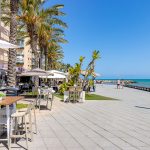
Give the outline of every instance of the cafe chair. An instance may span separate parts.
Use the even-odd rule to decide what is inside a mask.
[[[32,129],[32,125],[34,125],[35,130],[35,134],[37,134],[37,127],[36,118],[36,114],[35,109],[36,101],[32,101],[29,105],[28,107],[30,107],[30,111],[28,115],[29,120],[30,120],[28,124],[29,124],[31,129]],[[24,109],[17,110],[20,112],[24,112],[29,108],[26,108]],[[31,132],[31,142],[33,139],[33,132]],[[32,112],[33,110],[33,114],[32,116]]]
[[[26,144],[27,150],[28,150],[28,144],[29,132],[32,139],[33,135],[32,128],[31,111],[33,107],[33,102],[31,102],[28,106],[28,107],[25,112],[21,111],[23,112],[19,111],[21,112],[18,111],[12,114],[11,117],[10,133],[10,138],[9,142],[10,141],[8,146],[9,148],[9,150],[11,150],[12,139],[23,138],[25,138],[26,142]],[[29,127],[28,129],[28,125],[29,123]]]
[[[36,102],[37,100],[36,104],[37,104],[40,111],[41,107],[41,102],[42,100],[46,101],[46,108],[48,108],[49,100],[51,104],[50,107],[50,111],[52,109],[53,97],[54,99],[53,93],[54,93],[52,89],[48,88],[44,89],[46,88],[38,88],[38,94]]]
[[[50,110],[52,110],[53,101],[54,99],[54,95],[52,91],[51,90],[48,92],[47,103],[47,107],[48,109],[49,100],[50,102]]]
[[[6,132],[7,134],[6,133],[6,138],[0,138],[0,142],[3,141],[8,141],[8,145],[9,145],[10,139],[10,120],[8,123],[7,118],[7,114],[8,116],[6,109],[6,107],[2,107],[1,109],[0,107],[0,136],[4,133]],[[13,113],[14,111],[12,106],[9,110],[11,115],[12,111]]]

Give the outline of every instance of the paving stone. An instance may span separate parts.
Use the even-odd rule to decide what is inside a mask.
[[[150,150],[150,146],[148,147],[138,147],[139,150]]]
[[[124,138],[126,137],[122,138],[123,139],[127,142],[133,145],[134,146],[148,146],[148,145],[134,138]]]
[[[77,148],[82,147],[80,145],[75,139],[71,138],[62,138],[60,139],[61,143],[65,146],[63,147],[70,148]]]
[[[122,147],[122,150],[140,150],[134,147]]]
[[[126,147],[131,147],[131,145],[119,138],[109,138],[110,141],[114,144],[121,148]]]
[[[60,142],[58,138],[43,138],[44,142],[47,147],[64,147],[62,143]]]
[[[150,114],[149,110],[136,108],[135,105],[143,105],[147,106],[150,105],[150,101],[149,100],[150,94],[138,91],[125,89],[121,90],[112,89],[112,87],[108,88],[102,87],[98,88],[99,94],[121,99],[121,101],[87,101],[81,104],[75,104],[67,103],[67,104],[55,99],[54,102],[52,111],[46,110],[36,110],[38,131],[38,134],[34,134],[34,138],[33,142],[29,142],[29,146],[30,150],[102,150],[100,149],[107,150],[150,150],[150,120],[149,118]],[[19,144],[26,147],[25,140],[20,140]],[[4,150],[7,148],[0,143],[0,150]],[[22,149],[20,146],[18,149]]]

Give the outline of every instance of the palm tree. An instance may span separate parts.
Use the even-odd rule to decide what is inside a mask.
[[[64,72],[68,72],[70,70],[68,69],[72,67],[71,64],[69,64],[61,63],[60,70]]]
[[[69,79],[70,77],[69,81],[71,84],[72,85],[76,84],[79,85],[80,83],[79,78],[81,71],[82,65],[85,58],[86,57],[80,56],[79,61],[79,63],[76,63],[74,67],[70,67],[69,70]]]
[[[43,24],[41,24],[41,25],[38,29],[39,44],[37,45],[39,45],[40,53],[40,68],[43,69],[45,69],[43,67],[43,63],[45,52],[48,46],[49,42],[48,40],[50,39],[50,34],[51,30],[50,27],[48,27]]]
[[[30,38],[30,43],[32,51],[34,55],[34,58],[35,62],[33,67],[35,68],[39,66],[39,62],[38,45],[38,27],[42,24],[40,23],[45,23],[46,25],[48,17],[50,17],[52,15],[63,15],[63,13],[59,11],[59,8],[61,8],[61,5],[56,5],[50,8],[46,9],[42,8],[43,4],[46,1],[42,0],[23,0],[21,1],[20,2],[20,12],[18,16],[19,21],[20,21],[25,24],[27,31],[28,34]]]
[[[39,45],[41,52],[41,63],[43,59],[42,57],[44,53],[45,57],[45,69],[46,71],[48,67],[46,67],[50,64],[47,64],[51,61],[48,61],[48,55],[50,55],[50,49],[53,49],[54,52],[54,49],[57,49],[61,47],[56,45],[58,45],[58,43],[64,43],[68,42],[66,40],[62,38],[64,36],[63,32],[64,32],[62,29],[54,27],[52,26],[57,26],[55,25],[65,28],[67,27],[66,23],[65,23],[61,20],[52,16],[48,18],[47,23],[48,24],[43,23],[45,24],[42,23],[38,29]],[[41,65],[42,67],[42,62]]]
[[[11,13],[10,20],[10,43],[15,44],[17,44],[16,38],[17,36],[17,21],[16,19],[18,11],[18,0],[10,0],[10,9]],[[8,62],[8,85],[11,86],[15,86],[16,84],[16,49],[9,49]]]
[[[52,27],[56,25],[56,24],[62,27],[67,27],[66,23],[65,23],[56,17],[65,15],[64,13],[59,10],[65,6],[61,5],[55,5],[51,7],[46,9],[42,8],[43,4],[44,4],[45,0],[21,0],[23,1],[19,1],[19,10],[17,18],[19,22],[19,30],[21,30],[22,31],[18,34],[22,36],[22,37],[26,37],[29,36],[30,40],[28,43],[31,45],[31,48],[34,55],[35,61],[33,68],[34,67],[38,67],[39,61],[38,46],[38,44],[41,51],[41,56],[45,55],[45,62],[47,65],[47,58],[48,52],[49,42],[53,42],[54,40],[57,42],[64,42],[63,38],[60,38],[60,34],[60,32],[64,32],[60,29],[59,29]],[[4,19],[6,24],[9,23],[10,20],[9,13],[6,12],[2,19]],[[6,8],[6,4],[4,2],[4,8]],[[2,0],[5,1],[5,2],[10,0]],[[22,29],[24,26],[24,32]],[[59,36],[59,38],[57,38],[58,36]]]
[[[90,74],[91,76],[92,74],[92,77],[95,69],[95,61],[100,58],[100,52],[96,50],[94,50],[92,54],[92,59],[88,65],[85,72],[83,83],[83,88],[85,86],[85,82]]]
[[[23,0],[21,1],[20,2],[20,14],[18,16],[18,20],[24,23],[26,27],[28,35],[29,35],[30,39],[30,43],[32,51],[34,55],[35,62],[34,64],[34,68],[38,67],[39,62],[38,51],[38,46],[37,48],[38,43],[37,26],[39,20],[38,19],[36,10],[40,9],[39,8],[39,5],[43,4],[42,3],[42,1],[38,0]]]
[[[64,57],[63,52],[60,46],[56,45],[51,45],[48,49],[48,64],[47,68],[50,69],[60,69],[61,65],[60,62],[63,57]]]

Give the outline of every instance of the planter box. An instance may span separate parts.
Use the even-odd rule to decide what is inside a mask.
[[[85,102],[85,91],[82,91],[80,95],[79,103],[80,102],[81,103]],[[64,94],[64,102],[67,102],[69,98],[69,91],[65,91]]]

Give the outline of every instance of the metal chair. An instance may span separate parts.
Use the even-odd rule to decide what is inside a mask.
[[[0,138],[0,141],[7,141],[9,146],[10,141],[10,119],[7,118],[11,116],[8,115],[13,113],[14,111],[15,113],[15,109],[14,106],[11,106],[9,110],[8,108],[9,107],[4,107],[0,108],[0,127],[1,131],[0,136],[5,132],[7,133],[6,138]],[[8,112],[9,111],[9,114]]]
[[[12,114],[11,117],[10,133],[10,141],[8,146],[9,148],[9,150],[11,149],[11,145],[12,139],[23,138],[27,139],[26,140],[26,145],[28,150],[28,133],[30,133],[31,139],[31,141],[33,137],[32,126],[31,110],[33,109],[33,102],[32,102],[28,105],[28,109],[27,107],[26,111],[18,111]],[[28,129],[28,125],[29,123],[29,127]],[[28,116],[28,121],[27,119]]]
[[[35,127],[35,134],[37,134],[37,129],[36,116],[35,109],[36,101],[32,101],[28,106],[28,108],[24,109],[19,110],[19,112],[26,112],[27,110],[28,109],[29,109],[30,106],[30,111],[28,115],[29,119],[29,124],[31,129],[32,129],[32,125],[36,126]],[[33,132],[31,132],[31,142],[33,139]],[[32,110],[33,112],[33,118],[35,119],[32,119]]]
[[[36,104],[38,103],[38,107],[40,111],[41,106],[42,96],[44,101],[45,99],[46,103],[46,107],[48,108],[48,101],[52,102],[51,103],[50,107],[51,105],[50,111],[52,108],[52,104],[54,95],[53,97],[53,94],[52,89],[47,89],[49,88],[43,89],[45,88],[39,88],[38,91],[37,101]]]
[[[52,110],[53,101],[54,99],[54,95],[52,91],[50,90],[49,90],[48,95],[47,99],[48,97],[47,102],[47,109],[48,107],[48,101],[50,101],[50,110]]]

